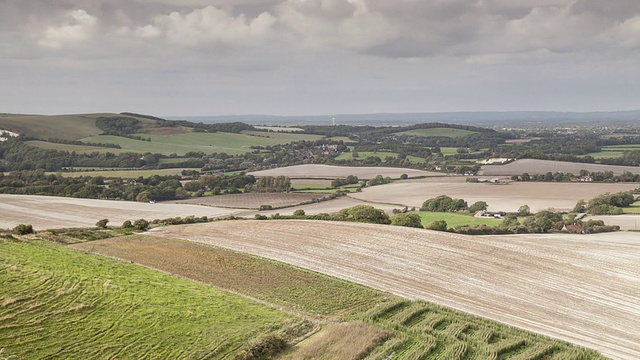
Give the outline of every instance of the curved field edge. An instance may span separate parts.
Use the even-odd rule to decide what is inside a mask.
[[[410,301],[367,287],[272,260],[195,242],[144,235],[135,235],[74,245],[75,248],[120,258],[252,297],[329,323],[325,329],[291,349],[284,357],[293,359],[315,354],[317,359],[339,358],[344,359],[429,358],[455,359],[472,358],[509,358],[534,359],[549,355],[564,359],[603,359],[596,351],[575,347],[564,342],[443,307],[419,301]],[[335,326],[334,321],[348,321],[350,325]],[[356,325],[362,321],[370,326]],[[346,336],[336,336],[341,330]]]
[[[600,234],[587,236],[559,234],[496,236],[467,236],[401,227],[354,223],[294,220],[274,220],[266,222],[223,221],[215,223],[159,228],[154,236],[177,238],[219,246],[273,259],[334,276],[412,299],[422,299],[601,351],[608,356],[621,359],[638,359],[638,327],[640,312],[638,297],[639,246],[633,233]]]
[[[232,357],[251,339],[260,334],[280,328],[292,317],[274,309],[210,287],[139,266],[91,254],[87,254],[51,243],[39,241],[19,242],[0,241],[0,282],[2,286],[0,297],[0,348],[5,358],[29,359],[48,358],[84,359],[89,358],[206,358],[219,359]]]

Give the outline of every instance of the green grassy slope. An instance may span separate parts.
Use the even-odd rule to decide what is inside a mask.
[[[263,332],[267,332],[280,327],[289,316],[251,301],[212,288],[135,265],[74,251],[59,245],[43,242],[11,242],[1,241],[0,246],[0,282],[2,289],[0,296],[0,348],[4,357],[22,359],[52,358],[67,359],[118,358],[125,359],[226,358],[235,353],[250,339]]]
[[[44,139],[53,138],[57,138],[69,140],[76,140],[82,138],[100,134],[103,132],[99,128],[95,126],[95,121],[98,117],[105,116],[122,116],[114,114],[86,114],[49,116],[43,115],[8,115],[2,114],[0,117],[0,129],[3,129]]]
[[[421,218],[423,226],[425,226],[437,220],[445,220],[449,228],[454,228],[467,225],[477,225],[498,226],[502,220],[481,218],[477,218],[470,214],[447,213],[441,212],[416,212]]]
[[[201,151],[209,154],[215,152],[224,152],[230,155],[241,154],[252,151],[250,145],[258,145],[267,146],[281,144],[304,139],[311,140],[322,138],[321,136],[313,135],[289,134],[278,134],[273,137],[252,136],[248,134],[239,134],[218,132],[216,133],[190,133],[168,136],[137,134],[145,138],[150,138],[152,141],[142,141],[122,137],[101,135],[84,138],[80,141],[99,143],[109,143],[121,145],[123,151],[129,151],[142,153],[146,152],[168,154],[174,153],[181,155],[193,151]],[[103,149],[103,151],[111,151],[111,149]],[[265,136],[272,136],[269,132]]]

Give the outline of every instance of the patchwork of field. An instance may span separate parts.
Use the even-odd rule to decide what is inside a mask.
[[[618,359],[640,359],[640,292],[640,244],[633,233],[614,233],[585,236],[560,234],[548,235],[468,236],[417,229],[356,223],[291,221],[231,221],[159,228],[153,232],[154,236],[177,238],[210,244],[270,258],[390,292],[412,299],[422,299],[599,350],[605,355]]]
[[[569,360],[593,360],[603,358],[592,351],[577,348],[562,342],[450,309],[420,301],[410,301],[367,287],[274,261],[195,242],[157,237],[148,234],[109,239],[74,245],[75,248],[137,263],[251,297],[319,323],[326,323],[321,330],[291,348],[280,359],[309,359],[380,360],[392,358],[409,359],[429,358],[440,359],[504,359],[509,358],[536,359],[544,356]]]
[[[206,207],[194,205],[183,205],[164,203],[151,204],[147,203],[58,197],[21,195],[10,195],[0,194],[0,228],[12,228],[20,224],[31,224],[36,230],[58,228],[81,227],[94,227],[96,222],[101,219],[109,219],[110,223],[118,226],[127,220],[145,219],[149,220],[191,216],[192,215],[199,217],[203,216],[214,217],[226,216],[242,211],[237,209]]]
[[[640,167],[621,166],[581,163],[527,159],[520,159],[508,164],[502,165],[484,165],[479,173],[480,175],[493,176],[501,176],[522,175],[523,173],[534,174],[545,174],[549,172],[553,173],[557,172],[570,173],[577,175],[582,170],[586,170],[590,172],[599,172],[612,171],[615,175],[619,175],[627,171],[636,174],[640,173]]]
[[[247,193],[245,194],[238,194],[220,195],[194,198],[173,202],[177,204],[187,204],[219,207],[241,209],[258,209],[263,205],[269,205],[274,208],[287,207],[292,206],[322,198],[325,196],[322,194],[293,193]]]
[[[469,205],[477,201],[484,201],[488,203],[490,211],[516,212],[521,205],[528,205],[533,212],[553,208],[557,210],[570,211],[580,199],[588,200],[600,194],[632,190],[637,188],[638,184],[592,183],[558,183],[536,182],[516,182],[500,185],[480,183],[468,183],[464,177],[448,177],[444,178],[421,179],[405,181],[365,188],[360,192],[348,196],[365,201],[386,204],[403,204],[410,207],[420,207],[425,200],[441,195],[445,195],[466,200]]]
[[[356,176],[360,179],[371,179],[381,174],[384,177],[399,178],[402,174],[406,174],[410,177],[435,176],[444,176],[441,173],[411,169],[384,167],[345,167],[314,164],[305,164],[259,171],[248,173],[257,177],[264,176],[287,176],[291,178],[322,178],[326,179],[345,178],[350,175]]]
[[[80,252],[52,243],[32,240],[26,242],[0,241],[0,281],[2,288],[0,295],[0,358],[5,359],[201,359],[229,359],[238,353],[243,346],[258,335],[283,327],[293,317],[271,308],[224,291],[132,264]]]

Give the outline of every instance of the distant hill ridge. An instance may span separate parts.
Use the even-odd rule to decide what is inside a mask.
[[[210,123],[240,121],[248,124],[297,125],[311,124],[316,125],[330,125],[334,116],[337,124],[352,125],[368,125],[381,126],[406,125],[427,122],[441,122],[481,126],[504,126],[515,127],[525,125],[529,126],[542,125],[563,125],[596,124],[605,121],[609,123],[626,124],[640,121],[640,110],[632,110],[630,111],[581,112],[527,111],[485,112],[446,112],[424,113],[385,113],[363,114],[346,114],[299,116],[249,115],[199,116],[168,116],[164,118],[175,120],[179,119],[183,120]]]

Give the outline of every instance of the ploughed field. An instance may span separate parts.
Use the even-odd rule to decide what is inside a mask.
[[[601,351],[605,355],[618,359],[639,359],[640,354],[640,245],[634,233],[616,233],[584,236],[559,234],[551,235],[467,236],[416,229],[355,223],[304,221],[232,221],[159,228],[152,233],[156,236],[172,237],[210,244],[278,260],[397,294],[412,299],[423,299]]]
[[[269,205],[274,208],[287,207],[309,202],[314,200],[323,198],[324,194],[288,193],[247,193],[245,194],[236,194],[222,195],[194,198],[174,202],[177,204],[187,204],[230,208],[253,209],[258,209],[263,205]]]
[[[380,360],[392,358],[403,359],[539,359],[544,357],[571,360],[593,360],[603,358],[593,351],[574,347],[562,342],[450,309],[419,301],[409,301],[381,291],[275,261],[196,242],[158,237],[147,234],[108,239],[73,245],[74,248],[130,261],[250,297],[309,319],[326,324],[321,330],[293,347],[282,359],[357,359]]]
[[[0,194],[0,228],[12,228],[20,224],[32,224],[35,229],[45,229],[79,227],[93,227],[98,220],[108,218],[111,224],[118,226],[127,220],[145,219],[149,220],[192,216],[203,217],[201,216],[216,217],[230,215],[241,211],[237,209],[218,208],[184,204],[175,204],[159,203],[153,204],[136,202],[70,198],[28,195],[12,195]]]
[[[483,183],[468,183],[464,177],[447,177],[405,181],[365,188],[359,193],[350,194],[349,196],[360,200],[378,203],[387,203],[400,204],[411,207],[420,207],[425,200],[441,195],[445,195],[466,200],[469,205],[477,201],[484,201],[488,203],[490,211],[497,211],[516,212],[521,205],[528,205],[533,212],[552,208],[559,210],[570,211],[580,199],[588,200],[600,194],[632,190],[637,188],[638,184],[590,183],[580,183],[514,182],[499,185]]]
[[[341,178],[345,178],[350,175],[354,175],[361,179],[370,179],[375,178],[378,174],[384,177],[399,178],[402,174],[406,174],[410,177],[435,176],[443,176],[442,173],[411,169],[384,167],[346,167],[325,165],[313,164],[305,164],[252,172],[248,174],[259,177],[262,176],[287,176],[291,178],[324,178],[328,179]]]
[[[590,172],[601,172],[612,171],[616,176],[628,171],[635,174],[640,173],[640,167],[606,165],[598,164],[580,163],[556,161],[529,159],[521,159],[505,165],[484,165],[479,174],[489,176],[502,176],[521,175],[526,172],[531,175],[536,174],[546,174],[547,172],[556,173],[554,172],[571,173],[577,176],[581,170],[586,170]]]

